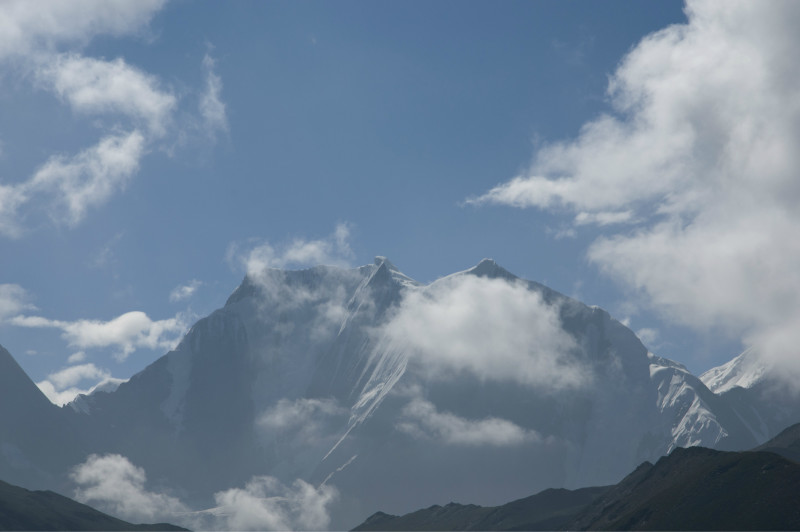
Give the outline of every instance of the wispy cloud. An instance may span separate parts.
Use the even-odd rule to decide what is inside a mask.
[[[44,0],[33,2],[22,0],[5,0],[0,7],[0,60],[19,57],[28,58],[53,51],[64,45],[83,46],[97,35],[123,36],[138,33],[165,4],[167,0],[140,0],[133,2],[122,0],[83,0],[67,3],[56,0]]]
[[[135,131],[121,136],[114,135],[102,139],[97,145],[69,158],[61,156],[54,156],[43,165],[28,182],[19,185],[27,197],[50,197],[58,210],[50,215],[56,220],[73,226],[82,220],[89,208],[103,204],[116,192],[123,189],[127,181],[138,169],[140,160],[144,151],[145,138],[140,132]]]
[[[271,440],[284,442],[294,449],[307,446],[315,446],[324,441],[340,438],[339,428],[346,423],[350,410],[340,405],[333,399],[300,398],[296,400],[282,399],[263,413],[256,422],[256,427],[263,435]]]
[[[29,310],[34,310],[35,308],[30,302],[30,298],[27,292],[20,286],[16,284],[0,284],[0,321],[24,311]]]
[[[53,154],[27,179],[17,180],[12,184],[0,184],[0,234],[17,238],[25,233],[24,219],[33,213],[44,214],[57,223],[75,226],[85,218],[89,210],[100,206],[125,189],[125,185],[138,171],[141,162],[151,151],[164,147],[166,137],[172,136],[176,144],[182,128],[175,125],[180,98],[155,76],[119,58],[110,60],[85,56],[82,49],[95,37],[137,34],[146,30],[151,19],[166,2],[162,0],[121,1],[83,0],[67,3],[49,0],[34,3],[11,0],[0,3],[0,69],[54,95],[73,110],[76,117],[90,117],[101,132],[97,141],[75,154]],[[207,54],[203,61],[206,77],[199,114],[211,131],[228,128],[221,95],[222,81],[213,69],[213,60]],[[197,119],[187,118],[185,122],[193,123]]]
[[[350,245],[351,224],[345,223],[339,223],[332,234],[325,238],[310,240],[302,238],[297,238],[284,245],[276,247],[268,242],[264,242],[249,246],[236,243],[230,245],[227,254],[227,261],[234,266],[242,265],[249,276],[258,277],[265,270],[271,268],[285,268],[289,266],[307,267],[322,264],[340,266],[349,266],[354,255]]]
[[[178,99],[171,93],[162,89],[158,79],[128,64],[120,57],[112,61],[85,57],[73,53],[59,55],[38,70],[37,75],[43,85],[50,88],[76,112],[93,115],[124,115],[131,119],[138,128],[147,131],[153,136],[158,137],[164,134]]]
[[[190,280],[187,284],[181,285],[172,290],[169,296],[169,302],[179,302],[191,298],[197,290],[203,283],[198,280]]]
[[[206,133],[213,138],[217,131],[228,131],[228,121],[226,111],[226,106],[221,97],[223,87],[221,78],[215,73],[215,60],[207,53],[203,59],[202,63],[206,82],[205,89],[201,96],[199,105],[200,113],[203,119]]]
[[[413,437],[431,439],[448,445],[467,446],[497,446],[502,447],[519,445],[525,443],[542,441],[540,435],[534,431],[525,429],[506,419],[491,417],[475,420],[461,417],[449,412],[441,412],[432,403],[421,398],[414,398],[403,408],[397,428]]]
[[[646,37],[623,58],[608,87],[612,111],[584,124],[576,138],[546,145],[536,152],[530,171],[490,190],[471,202],[576,212],[574,223],[601,225],[606,233],[589,248],[588,257],[610,276],[635,289],[644,299],[678,323],[701,329],[718,327],[748,344],[760,346],[765,356],[786,367],[800,368],[793,346],[800,343],[800,269],[800,245],[796,236],[800,231],[800,181],[796,178],[800,172],[800,107],[797,95],[800,71],[795,62],[787,60],[800,45],[800,5],[789,2],[712,2],[689,0],[686,5],[687,23],[670,26]],[[616,232],[612,222],[634,223],[635,231]],[[625,213],[637,212],[635,221]]]

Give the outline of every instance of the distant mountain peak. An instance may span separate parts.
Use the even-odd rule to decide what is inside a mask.
[[[499,265],[498,265],[496,261],[490,258],[484,258],[475,266],[465,272],[479,277],[512,279],[517,279],[517,277]]]
[[[387,257],[379,255],[375,257],[374,262],[375,265],[380,267],[381,265],[385,265],[389,269],[393,271],[399,271],[398,269]]]

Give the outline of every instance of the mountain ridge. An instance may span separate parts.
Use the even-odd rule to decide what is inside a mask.
[[[80,434],[67,458],[49,467],[42,485],[68,489],[65,473],[89,454],[115,453],[127,457],[197,507],[212,505],[212,493],[245,484],[252,475],[270,475],[287,484],[299,478],[318,486],[331,482],[341,493],[332,523],[344,527],[377,505],[401,512],[438,493],[495,504],[530,492],[532,477],[542,489],[614,483],[641,460],[655,459],[678,446],[703,444],[732,449],[753,447],[760,439],[742,419],[751,401],[749,394],[732,406],[677,363],[651,354],[634,333],[600,307],[591,307],[536,282],[518,278],[490,259],[425,285],[406,276],[384,257],[376,257],[374,263],[351,269],[323,266],[298,270],[268,269],[248,274],[221,308],[195,323],[175,348],[113,390],[80,397],[81,408],[49,408],[68,433]],[[404,485],[426,477],[425,488],[406,493],[385,480]],[[510,343],[500,351],[495,341]]]
[[[655,463],[643,462],[616,485],[578,490],[548,490],[496,507],[485,507],[452,503],[442,506],[436,505],[400,516],[376,512],[352,530],[663,530],[795,530],[800,528],[800,497],[797,489],[800,485],[800,463],[796,459],[800,454],[800,424],[795,424],[761,446],[747,452],[725,452],[699,447],[678,448]]]

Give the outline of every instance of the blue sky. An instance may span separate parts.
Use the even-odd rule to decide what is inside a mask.
[[[795,303],[793,273],[784,287],[764,286],[757,294],[719,288],[708,279],[730,280],[730,286],[787,273],[795,252],[780,247],[800,225],[795,218],[747,225],[753,236],[743,247],[728,216],[740,212],[758,221],[792,191],[796,167],[777,139],[762,149],[775,164],[762,173],[727,155],[738,140],[724,132],[726,116],[751,116],[756,139],[773,113],[785,122],[788,139],[794,134],[795,115],[761,107],[748,91],[787,101],[796,67],[769,61],[794,43],[759,38],[766,34],[780,36],[778,4],[716,6],[696,1],[686,11],[682,2],[221,2],[163,1],[34,3],[0,2],[0,256],[0,340],[37,383],[48,379],[56,391],[84,389],[109,376],[127,378],[165,352],[193,321],[221,306],[245,274],[242,259],[255,248],[268,251],[272,265],[298,267],[322,261],[355,266],[385,254],[407,275],[425,283],[491,257],[510,271],[606,309],[639,332],[653,350],[702,372],[768,337],[790,342],[790,320],[777,333],[769,327]],[[780,182],[756,207],[742,206],[755,180]],[[691,247],[709,241],[719,244],[707,256]],[[735,167],[728,182],[704,177]],[[759,312],[731,312],[752,300]],[[743,63],[728,65],[727,45]],[[737,23],[754,27],[740,38]]]

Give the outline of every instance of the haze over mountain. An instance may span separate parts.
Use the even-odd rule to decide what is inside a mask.
[[[324,266],[303,270],[262,269],[248,275],[223,307],[195,324],[178,346],[113,391],[96,391],[59,410],[48,402],[3,350],[0,360],[16,384],[2,387],[2,470],[13,482],[32,487],[55,487],[129,520],[150,507],[145,520],[174,520],[169,514],[182,513],[207,527],[256,528],[267,526],[312,528],[351,527],[379,508],[398,514],[444,499],[497,504],[547,488],[613,484],[644,460],[654,461],[677,447],[695,445],[725,449],[749,449],[772,435],[772,425],[756,422],[760,406],[738,387],[717,395],[679,364],[650,354],[634,333],[600,308],[587,306],[537,283],[521,280],[491,260],[423,286],[380,256],[374,263],[353,269]],[[118,494],[101,488],[116,479],[127,487]],[[276,495],[284,502],[276,508],[263,506]],[[142,507],[121,503],[137,494]],[[211,510],[192,514],[188,508]]]

